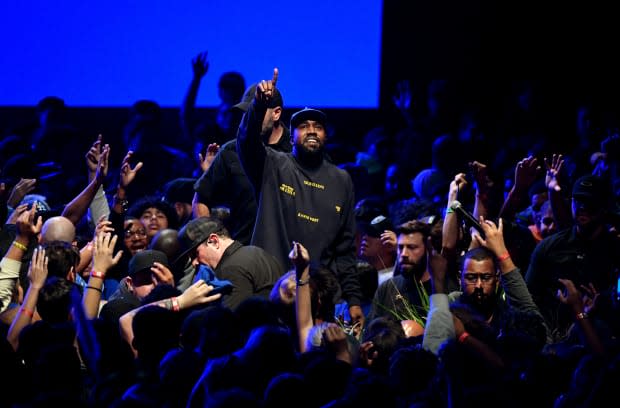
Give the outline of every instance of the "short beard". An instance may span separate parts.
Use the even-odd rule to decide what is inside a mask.
[[[397,262],[396,269],[396,275],[400,274],[407,278],[411,279],[420,280],[426,270],[426,256],[418,262],[414,264],[407,264],[408,268],[403,268],[401,264]]]
[[[305,166],[312,167],[318,167],[322,163],[324,156],[324,148],[322,145],[315,150],[310,150],[305,147],[302,143],[295,143],[293,147],[293,154],[301,164]]]
[[[496,304],[497,299],[494,293],[491,294],[478,300],[474,293],[470,295],[464,293],[461,298],[463,303],[470,305],[475,310],[487,319],[494,311]]]

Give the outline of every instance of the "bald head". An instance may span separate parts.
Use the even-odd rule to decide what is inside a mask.
[[[68,218],[61,216],[55,216],[50,218],[43,224],[41,232],[41,243],[45,243],[53,241],[61,241],[71,243],[74,241],[76,233],[75,226]]]
[[[162,229],[154,236],[149,246],[149,249],[158,250],[164,252],[168,257],[171,261],[175,259],[181,251],[180,244],[178,238],[178,231],[175,229]]]

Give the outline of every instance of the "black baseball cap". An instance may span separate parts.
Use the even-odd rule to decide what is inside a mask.
[[[128,267],[128,275],[132,277],[141,272],[146,270],[150,271],[150,269],[153,265],[156,262],[160,263],[169,268],[169,263],[166,254],[160,251],[156,250],[150,250],[146,249],[138,252],[130,259]]]
[[[326,127],[327,118],[325,113],[319,110],[306,107],[301,110],[294,113],[291,117],[290,123],[290,127],[291,131],[297,127],[298,125],[307,120],[311,120],[317,122]]]
[[[223,223],[218,219],[210,217],[199,217],[188,222],[179,232],[178,237],[181,247],[182,252],[173,263],[176,263],[182,259],[202,243],[207,240],[212,233],[218,233],[225,230]]]

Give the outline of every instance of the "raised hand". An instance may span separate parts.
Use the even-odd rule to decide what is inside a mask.
[[[559,176],[562,166],[564,162],[563,158],[561,154],[553,154],[551,161],[545,158],[545,165],[547,170],[546,172],[545,183],[548,189],[560,192],[562,188],[559,182]]]
[[[36,185],[36,179],[24,179],[22,178],[13,188],[7,200],[7,204],[11,207],[16,207],[26,195],[35,189]]]
[[[109,233],[101,233],[96,237],[93,248],[93,269],[98,272],[105,274],[112,267],[120,261],[123,251],[119,250],[114,256],[113,251],[118,238],[118,235],[112,235]]]
[[[297,242],[293,242],[292,248],[289,254],[289,258],[293,263],[297,271],[298,279],[305,268],[309,266],[310,258],[309,253],[305,247],[301,243]]]
[[[36,223],[34,221],[36,209],[36,202],[34,202],[30,210],[25,211],[20,214],[16,222],[17,231],[17,235],[28,239],[29,240],[37,235],[41,230],[43,222],[41,216],[38,217]]]
[[[202,153],[199,153],[199,159],[200,167],[203,173],[209,169],[215,158],[220,149],[220,145],[216,143],[210,143],[207,147],[204,157],[203,157]]]
[[[207,73],[209,69],[209,63],[207,58],[208,54],[208,51],[198,53],[192,60],[192,66],[193,74],[195,79],[202,79]]]
[[[143,167],[143,163],[141,162],[138,163],[132,168],[130,164],[130,161],[134,151],[129,150],[123,160],[121,165],[120,174],[120,186],[125,189],[134,179],[138,171]]]
[[[458,199],[458,196],[461,191],[469,185],[468,181],[467,181],[465,173],[458,173],[454,178],[450,184],[449,189],[449,204],[453,201]]]
[[[28,277],[30,282],[30,286],[37,290],[42,288],[45,283],[48,273],[48,258],[44,249],[40,246],[34,249],[28,272]]]
[[[487,165],[477,161],[469,162],[469,167],[474,179],[475,184],[476,188],[479,192],[484,193],[488,192],[493,186],[493,182],[488,175]]]
[[[110,151],[110,147],[107,143],[101,151],[99,157],[97,164],[95,176],[98,183],[103,184],[108,172],[109,155]]]
[[[107,220],[106,215],[102,215],[99,219],[95,228],[95,231],[93,241],[96,240],[97,236],[98,236],[105,233],[110,233],[114,232],[114,229],[111,221]]]
[[[515,168],[515,189],[522,191],[528,189],[536,179],[541,169],[537,162],[536,158],[532,156],[529,156],[518,162]]]
[[[480,217],[480,224],[483,229],[485,234],[485,238],[481,238],[480,234],[476,233],[473,236],[479,244],[491,250],[497,257],[501,256],[507,252],[503,236],[503,220],[500,218],[497,226],[493,221],[484,219],[484,217]]]
[[[10,215],[7,220],[5,224],[10,225],[15,225],[20,215],[26,211],[27,211],[28,204],[19,204]]]
[[[261,80],[258,84],[256,88],[255,99],[263,105],[268,106],[275,93],[276,85],[278,78],[279,73],[278,68],[274,68],[273,75],[271,80]]]
[[[89,175],[93,175],[96,174],[98,166],[100,154],[101,154],[102,136],[103,135],[99,134],[96,140],[85,155],[86,163]]]

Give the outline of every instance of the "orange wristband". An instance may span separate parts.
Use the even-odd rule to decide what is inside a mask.
[[[34,314],[34,312],[24,307],[21,307],[21,312],[31,318],[33,318]]]
[[[464,343],[465,341],[470,335],[469,333],[465,331],[458,337],[458,341],[461,343]]]
[[[504,261],[510,258],[510,254],[508,251],[502,255],[498,257],[497,256],[497,261],[500,262]]]

